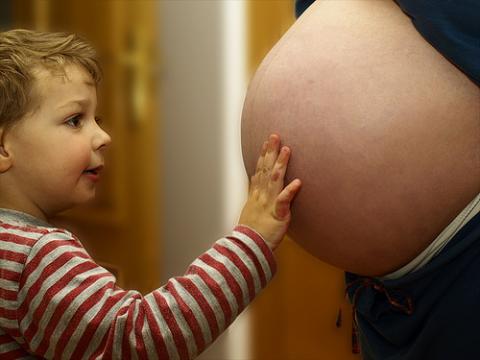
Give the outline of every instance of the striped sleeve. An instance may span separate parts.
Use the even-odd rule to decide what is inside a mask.
[[[235,318],[251,301],[272,277],[275,271],[275,262],[271,251],[261,237],[252,230],[243,226],[237,226],[230,236],[218,240],[211,248],[192,263],[184,276],[172,278],[162,287],[144,296],[135,291],[125,291],[116,286],[114,276],[95,263],[75,238],[64,232],[49,233],[36,242],[28,256],[19,284],[17,316],[20,331],[29,352],[42,357],[60,359],[132,359],[192,359],[204,350]]]

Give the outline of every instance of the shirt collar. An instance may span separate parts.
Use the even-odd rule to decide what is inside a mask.
[[[54,226],[45,221],[44,221],[26,213],[10,209],[0,208],[0,220],[9,223],[13,223],[21,225],[34,226],[48,227],[50,228]]]

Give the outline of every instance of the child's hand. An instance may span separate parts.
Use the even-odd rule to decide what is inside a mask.
[[[280,142],[278,135],[270,135],[269,140],[264,142],[261,155],[258,160],[255,174],[252,176],[251,181],[248,198],[240,216],[239,223],[250,227],[258,232],[264,239],[273,251],[282,240],[287,230],[291,217],[290,206],[293,199],[301,187],[301,180],[295,179],[284,188],[284,178],[290,155],[290,149],[284,145],[279,152]]]

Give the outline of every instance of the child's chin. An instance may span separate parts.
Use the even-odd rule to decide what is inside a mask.
[[[82,194],[82,196],[76,199],[74,207],[75,206],[79,206],[91,203],[95,200],[96,196],[96,192],[95,189],[93,189],[88,192],[89,193]]]
[[[93,190],[92,194],[85,199],[85,203],[90,203],[94,201],[96,197],[96,192],[97,191]]]

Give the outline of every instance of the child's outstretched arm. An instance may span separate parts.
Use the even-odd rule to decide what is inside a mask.
[[[283,179],[289,156],[288,150],[278,153],[279,139],[274,135],[263,151],[253,179],[249,196],[238,225],[230,235],[217,241],[211,248],[192,263],[184,276],[170,279],[164,286],[144,296],[135,291],[126,291],[117,287],[113,276],[93,261],[76,238],[66,231],[54,229],[38,236],[28,254],[18,282],[18,294],[9,313],[13,316],[9,336],[23,347],[10,349],[20,355],[26,348],[30,353],[47,358],[64,359],[193,359],[214,341],[267,283],[275,272],[275,263],[271,249],[276,247],[284,235],[290,218],[290,203],[301,184],[296,180],[283,189]],[[34,234],[21,229],[12,229],[12,236],[31,238]]]

